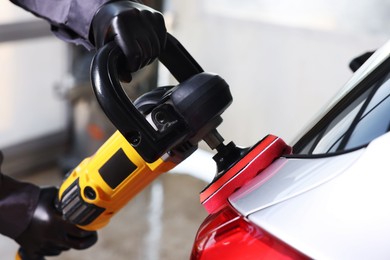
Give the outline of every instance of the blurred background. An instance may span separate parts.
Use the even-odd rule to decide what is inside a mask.
[[[378,48],[390,38],[390,18],[388,14],[390,2],[386,0],[281,0],[277,1],[265,0],[186,0],[152,0],[144,2],[165,13],[167,26],[170,32],[175,35],[206,71],[217,73],[229,83],[234,99],[233,103],[223,115],[224,121],[219,130],[226,140],[244,146],[252,145],[269,133],[281,136],[288,144],[293,144],[295,137],[323,108],[349,78],[353,74],[347,66],[351,59],[365,52]],[[33,182],[42,185],[58,185],[64,173],[73,167],[85,157],[91,155],[114,130],[97,105],[89,85],[89,64],[93,53],[86,52],[83,48],[69,45],[51,35],[48,24],[6,1],[1,1],[0,6],[0,149],[4,151],[5,159],[2,171],[16,178]],[[212,178],[215,170],[209,151],[200,151],[172,174],[165,175],[144,191],[102,232],[97,246],[84,252],[68,252],[57,259],[107,259],[112,256],[118,259],[182,259],[188,258],[195,233],[206,214],[198,202],[198,194]],[[132,83],[124,86],[131,98],[135,98],[142,93],[155,87],[173,83],[168,73],[156,63],[136,74]],[[11,259],[18,245],[4,237],[0,237],[0,259]]]

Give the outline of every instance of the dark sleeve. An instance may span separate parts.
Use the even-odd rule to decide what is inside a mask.
[[[9,0],[12,2],[37,16],[46,20],[51,24],[51,28],[55,35],[65,41],[83,45],[88,49],[94,48],[89,40],[89,34],[91,22],[94,15],[101,5],[111,0]]]
[[[18,237],[27,227],[31,219],[39,199],[40,188],[32,184],[20,182],[13,179],[0,173],[0,234],[13,238]],[[2,161],[2,155],[0,151],[0,165]]]

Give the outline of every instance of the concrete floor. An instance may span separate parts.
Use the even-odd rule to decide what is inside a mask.
[[[198,227],[206,216],[206,212],[199,203],[199,193],[207,184],[203,181],[188,175],[174,174],[164,174],[150,186],[141,193],[111,220],[110,224],[99,232],[99,239],[96,245],[89,249],[81,251],[71,250],[57,257],[47,258],[61,260],[86,259],[102,260],[113,259],[133,259],[152,260],[165,259],[169,260],[180,259],[188,259],[191,251],[193,241]],[[42,185],[58,185],[61,180],[61,175],[58,170],[52,168],[43,170],[31,175],[19,178]],[[0,259],[13,259],[18,247],[16,243],[5,237],[0,236]]]

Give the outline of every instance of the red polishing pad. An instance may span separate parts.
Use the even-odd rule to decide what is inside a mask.
[[[208,213],[211,214],[222,208],[226,203],[229,196],[247,182],[253,178],[272,163],[276,159],[282,155],[291,153],[291,147],[286,144],[282,139],[272,135],[268,135],[258,143],[241,159],[225,173],[214,181],[200,193],[200,201],[203,205]]]

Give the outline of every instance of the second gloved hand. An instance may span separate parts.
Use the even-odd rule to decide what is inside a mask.
[[[92,24],[91,34],[90,38],[98,49],[108,42],[114,40],[119,46],[126,57],[126,71],[129,73],[134,72],[151,63],[154,59],[158,57],[165,45],[166,37],[166,30],[163,16],[160,12],[141,4],[130,1],[114,1],[103,5],[97,12],[93,19]],[[120,71],[120,76],[122,80],[127,81],[131,79],[131,75],[123,75],[123,71]]]
[[[32,219],[29,225],[25,231],[14,240],[22,247],[22,253],[26,255],[28,259],[42,259],[41,256],[51,256],[58,255],[63,251],[71,248],[78,249],[85,249],[93,245],[97,240],[97,232],[85,231],[80,229],[74,225],[64,220],[59,212],[54,208],[54,201],[58,191],[55,187],[41,189],[39,200]]]

